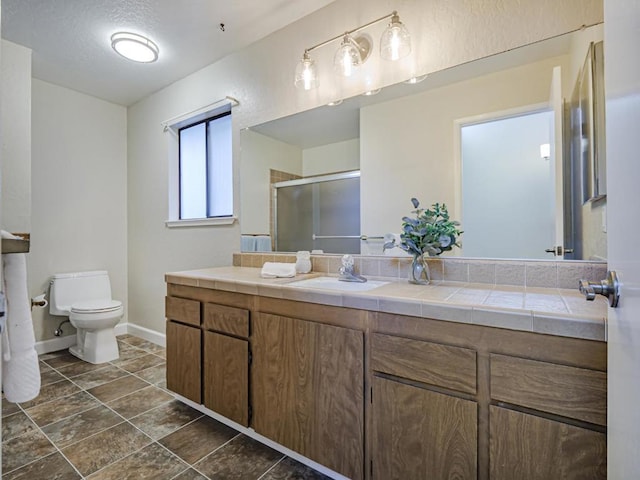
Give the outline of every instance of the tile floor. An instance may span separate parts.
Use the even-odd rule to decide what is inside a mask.
[[[130,335],[119,336],[120,358],[116,361],[99,365],[83,362],[64,351],[40,355],[42,385],[40,395],[32,401],[18,405],[2,400],[2,478],[7,480],[72,479],[110,480],[114,479],[195,480],[204,479],[319,480],[327,477],[270,448],[263,445],[178,401],[165,388],[165,353],[162,347]]]

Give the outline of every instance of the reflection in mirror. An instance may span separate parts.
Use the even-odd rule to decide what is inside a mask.
[[[262,238],[263,250],[280,247],[274,238],[276,217],[273,185],[279,182],[360,170],[360,231],[346,233],[330,231],[322,235],[361,236],[360,254],[382,254],[383,234],[400,232],[401,218],[412,211],[410,197],[418,197],[423,204],[446,203],[453,218],[462,222],[462,249],[447,254],[480,257],[560,259],[574,247],[569,243],[570,215],[577,207],[565,202],[572,188],[571,176],[563,173],[570,164],[569,124],[563,125],[565,99],[570,99],[590,43],[602,39],[602,24],[431,74],[424,81],[414,84],[402,83],[385,88],[376,96],[358,96],[344,100],[340,105],[321,107],[245,129],[241,135],[241,225],[244,252],[255,248],[255,238]],[[481,153],[474,168],[467,163],[466,131],[506,119],[524,123],[539,112],[544,119],[542,126],[524,126],[525,133],[536,131],[536,136],[519,141],[503,127],[493,140],[480,145]],[[580,205],[590,230],[584,234],[583,259],[603,259],[606,253],[606,236],[601,225],[604,201]],[[309,233],[299,233],[307,250],[318,249]],[[534,247],[523,241],[531,232],[542,233]],[[521,175],[517,180],[506,175],[510,170]],[[541,145],[548,145],[548,154],[541,155]],[[539,205],[541,213],[533,215],[532,206]],[[486,140],[489,133],[482,132],[475,135]],[[403,254],[397,248],[383,254]],[[507,145],[512,149],[507,155],[502,151]]]

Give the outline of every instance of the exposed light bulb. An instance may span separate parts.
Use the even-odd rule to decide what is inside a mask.
[[[342,42],[334,57],[334,67],[339,74],[346,77],[350,77],[355,72],[355,68],[359,66],[362,62],[362,58],[357,43],[352,39],[350,35],[346,34],[345,35]]]
[[[389,24],[383,33],[380,43],[380,54],[383,59],[394,61],[398,60],[410,54],[411,50],[410,34],[402,22],[401,23],[399,17],[395,11]]]
[[[306,50],[302,59],[296,67],[294,85],[299,88],[307,91],[318,87],[318,77],[315,62],[310,57]]]

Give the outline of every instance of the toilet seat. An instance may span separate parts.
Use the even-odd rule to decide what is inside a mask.
[[[72,313],[84,314],[91,313],[106,313],[116,311],[122,307],[122,302],[120,301],[108,299],[103,299],[99,300],[94,300],[78,302],[73,304],[70,311]]]

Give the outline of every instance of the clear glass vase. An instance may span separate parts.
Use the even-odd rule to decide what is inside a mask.
[[[423,255],[414,255],[411,265],[409,275],[409,283],[421,285],[426,285],[430,283],[430,273],[428,265],[426,260]]]

